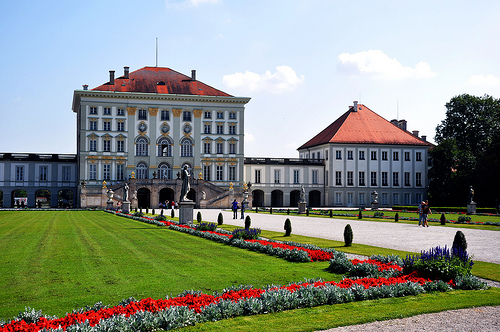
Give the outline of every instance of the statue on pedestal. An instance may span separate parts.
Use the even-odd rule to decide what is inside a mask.
[[[185,165],[183,169],[181,174],[182,184],[180,198],[179,202],[180,201],[190,201],[187,197],[188,194],[190,190],[190,176],[187,165]]]
[[[129,187],[127,183],[125,183],[124,190],[123,200],[124,202],[128,201],[129,191]]]
[[[469,203],[474,203],[473,199],[474,197],[474,191],[472,186],[469,187],[468,203],[471,204]]]

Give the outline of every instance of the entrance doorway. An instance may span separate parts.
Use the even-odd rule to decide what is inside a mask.
[[[137,192],[138,208],[150,208],[150,190],[146,188],[140,188]]]
[[[164,188],[160,190],[159,195],[159,201],[160,203],[164,203],[165,201],[169,201],[169,203],[175,200],[174,195],[174,190],[173,190],[170,188]],[[169,206],[170,208],[170,205]]]

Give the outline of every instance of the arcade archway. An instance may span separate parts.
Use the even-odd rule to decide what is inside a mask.
[[[283,192],[280,190],[273,190],[271,193],[271,206],[274,207],[283,207]]]
[[[138,208],[149,208],[150,206],[150,190],[146,188],[140,188],[137,192]]]
[[[263,207],[264,205],[264,192],[261,190],[253,190],[252,193],[252,198],[253,196],[252,202],[252,206],[255,207]]]

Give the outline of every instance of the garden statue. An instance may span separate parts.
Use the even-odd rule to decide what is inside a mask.
[[[126,202],[128,201],[129,191],[129,187],[127,183],[125,183],[124,190],[123,201]]]
[[[182,171],[181,177],[182,181],[182,184],[180,197],[180,201],[189,201],[191,200],[187,199],[187,194],[189,193],[190,189],[190,176],[187,165],[185,165]]]
[[[300,198],[300,202],[305,202],[305,190],[303,184],[301,187]]]
[[[469,189],[468,203],[473,203],[474,201],[473,202],[474,195],[474,191],[472,186],[470,186]]]

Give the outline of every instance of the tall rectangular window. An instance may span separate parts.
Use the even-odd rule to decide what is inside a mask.
[[[275,184],[279,184],[280,182],[280,170],[276,169],[275,171],[274,169],[274,182]]]
[[[416,152],[416,161],[422,161],[422,153],[420,152]]]
[[[105,180],[109,180],[110,178],[110,173],[111,165],[109,164],[104,164],[103,167],[103,179]]]
[[[405,193],[404,196],[404,204],[406,205],[410,205],[411,203],[411,194],[409,193]]]
[[[236,144],[231,142],[230,144],[229,142],[229,154],[236,154]]]
[[[123,121],[117,121],[117,131],[121,131],[121,132],[125,131],[125,122]]]
[[[236,133],[236,125],[231,123],[230,125],[229,123],[229,134],[235,135]]]
[[[46,166],[40,166],[39,169],[39,180],[42,181],[47,181],[48,175],[48,167]]]
[[[317,170],[313,170],[312,173],[312,183],[314,184],[318,184],[318,172]]]
[[[261,170],[255,170],[255,183],[261,183]]]
[[[347,150],[347,159],[349,160],[353,160],[353,151],[349,150],[348,152]]]
[[[217,119],[224,119],[224,112],[222,111],[218,111],[217,114]]]
[[[205,119],[209,119],[213,118],[211,116],[212,112],[210,111],[205,111],[204,113],[204,117]]]
[[[111,131],[111,120],[109,119],[103,119],[103,130],[106,131]]]
[[[192,117],[191,114],[193,114],[189,111],[185,110],[184,112],[183,110],[183,121],[187,121],[188,122],[192,121]]]
[[[358,177],[359,183],[358,181],[359,185],[360,186],[365,186],[365,172],[359,172],[359,179]]]
[[[103,115],[111,115],[111,107],[104,107],[103,110]]]
[[[222,123],[218,123],[217,122],[216,127],[217,134],[224,134],[224,124]]]
[[[236,112],[230,112],[229,115],[229,119],[236,119]]]
[[[347,174],[347,185],[349,186],[353,186],[353,171],[348,171]]]
[[[398,151],[394,151],[393,154],[393,161],[399,161],[399,155]]]
[[[418,172],[414,175],[416,176],[415,183],[416,186],[421,187],[422,185],[422,173],[420,172]]]
[[[348,193],[347,194],[347,205],[348,207],[352,207],[354,203],[354,193],[350,192]]]
[[[359,193],[359,205],[365,205],[365,193]]]
[[[124,180],[124,164],[117,164],[116,167],[116,180]]]
[[[299,184],[300,182],[300,171],[298,170],[293,170],[293,178],[294,184]]]
[[[236,181],[236,166],[229,166],[229,179],[227,180],[232,181]]]
[[[359,160],[365,160],[365,152],[363,151],[359,151]]]
[[[210,154],[211,152],[211,143],[209,142],[204,142],[203,147],[204,145],[204,154]]]
[[[381,196],[381,204],[384,205],[388,205],[388,194],[386,193],[382,193]]]
[[[371,186],[377,186],[377,172],[371,172],[370,176],[371,180]]]
[[[217,142],[216,145],[216,153],[218,154],[222,154],[224,153],[223,149],[224,151],[224,143],[220,142]]]
[[[161,117],[161,121],[169,121],[170,119],[170,114],[169,110],[161,110],[160,117]]]
[[[387,151],[383,151],[381,152],[382,154],[382,159],[383,161],[387,161],[388,159],[388,155]]]
[[[91,130],[96,131],[97,129],[97,119],[89,119],[89,130]]]
[[[399,203],[399,193],[393,193],[393,200],[392,204],[394,205],[398,205]]]
[[[103,141],[103,151],[106,152],[110,152],[111,150],[111,140],[109,138],[105,138]]]
[[[377,160],[377,151],[371,151],[371,160]]]
[[[335,204],[338,205],[342,205],[342,193],[338,192],[336,192],[335,195]]]
[[[336,158],[337,160],[341,160],[342,158],[342,151],[340,150],[336,150]]]
[[[138,120],[147,120],[147,110],[143,109],[139,109],[138,114]]]
[[[89,142],[89,151],[97,151],[97,140],[95,139],[90,139]]]
[[[71,167],[69,166],[62,166],[62,181],[70,181],[71,179]]]
[[[405,172],[404,175],[405,186],[409,186],[411,185],[410,180],[410,172]]]
[[[223,181],[223,166],[217,166],[216,169],[216,180],[219,181]]]
[[[97,109],[98,108],[94,106],[90,106],[89,111],[90,114],[96,114],[98,113]]]
[[[95,164],[90,164],[89,167],[89,179],[92,180],[96,180],[97,178],[97,165]]]
[[[405,157],[405,161],[410,161],[410,152],[406,152],[404,153]]]
[[[117,140],[117,152],[124,152],[124,140]]]
[[[205,123],[204,126],[204,134],[211,134],[211,123]]]
[[[397,172],[393,172],[393,178],[392,185],[395,186],[399,186],[399,173]]]
[[[204,165],[203,168],[203,177],[205,181],[211,181],[211,166],[209,165]]]
[[[124,116],[125,114],[124,108],[120,108],[122,107],[118,108],[117,109],[117,116]]]
[[[342,185],[342,172],[340,171],[336,171],[335,174],[335,181],[336,185]]]
[[[381,173],[382,179],[382,186],[388,186],[388,172],[383,172]]]

